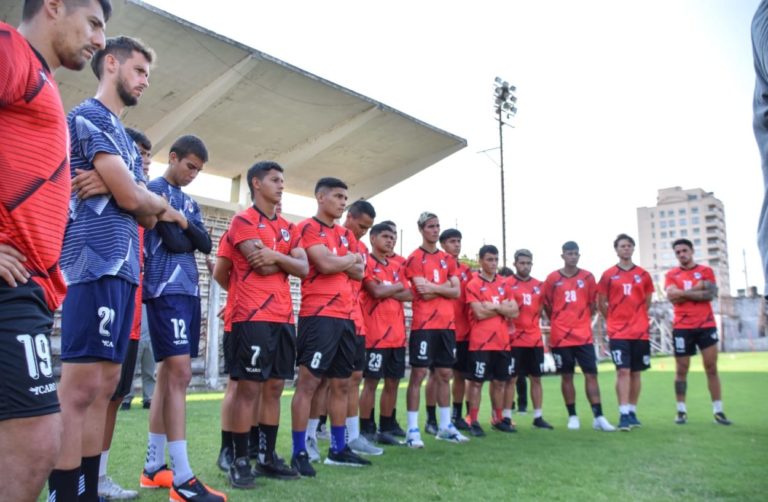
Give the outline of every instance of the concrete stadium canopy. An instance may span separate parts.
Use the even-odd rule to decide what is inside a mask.
[[[322,176],[338,176],[350,185],[350,196],[368,198],[415,174],[466,146],[466,140],[429,125],[392,108],[249,47],[207,30],[138,0],[117,0],[107,30],[109,36],[124,34],[140,38],[156,51],[159,65],[151,73],[151,84],[137,107],[128,109],[123,119],[127,125],[143,130],[154,143],[156,161],[166,162],[170,143],[181,134],[192,133],[202,137],[209,148],[210,160],[205,172],[233,179],[231,203],[247,192],[247,185],[239,179],[256,160],[275,160],[285,167],[289,192],[312,197],[315,182]],[[60,70],[56,75],[67,110],[95,92],[96,82],[91,71]],[[0,19],[18,26],[22,1],[0,3]]]

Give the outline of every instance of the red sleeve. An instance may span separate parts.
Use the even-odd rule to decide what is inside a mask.
[[[608,286],[611,269],[605,271],[602,275],[600,280],[597,286],[597,293],[601,295],[608,296]]]
[[[300,244],[300,239],[297,230],[297,226],[292,223],[289,223],[288,230],[291,236],[291,239],[289,245],[290,251],[298,247],[302,247]]]
[[[23,95],[25,84],[23,81],[28,72],[25,68],[20,68],[18,62],[17,47],[15,46],[18,42],[10,30],[10,26],[0,23],[0,106],[6,106],[16,101]]]
[[[664,288],[665,290],[669,288],[670,286],[674,286],[676,285],[673,279],[672,280],[671,272],[675,269],[672,269],[665,274],[665,279]]]
[[[716,283],[716,279],[712,268],[708,267],[705,267],[704,272],[702,275],[702,279],[714,283]]]
[[[643,277],[645,289],[644,290],[646,294],[646,295],[650,295],[654,293],[655,289],[653,282],[649,273],[645,271],[644,277]]]
[[[457,260],[449,259],[448,262],[448,277],[458,277],[459,275],[459,271],[457,266],[458,262]]]
[[[543,289],[542,295],[543,303],[547,306],[551,308],[552,304],[552,300],[553,288],[551,278],[551,276],[547,276],[546,280],[544,281],[542,289]]]
[[[474,280],[467,284],[466,291],[466,299],[465,303],[468,304],[475,302],[482,302],[483,300],[479,297],[479,293],[476,288]]]
[[[412,255],[407,259],[405,266],[405,274],[408,279],[412,279],[416,277],[423,277],[423,271],[419,265],[418,260]]]
[[[373,274],[373,270],[375,267],[375,262],[373,258],[369,256],[367,260],[366,260],[363,280],[362,281],[363,283],[371,281],[377,281]]]
[[[254,225],[243,215],[236,215],[233,219],[228,232],[232,246],[236,248],[240,244],[248,240],[256,239],[260,240],[258,225]]]
[[[306,225],[300,226],[300,243],[299,245],[305,249],[308,249],[316,245],[326,245],[326,241],[320,234],[318,226],[308,222]]]
[[[590,305],[593,305],[596,301],[597,287],[594,276],[590,272],[586,278],[586,281],[589,288],[589,292],[588,301]]]
[[[233,248],[229,239],[229,234],[227,230],[221,237],[217,251],[217,257],[228,258],[231,262],[232,258]]]
[[[362,253],[359,242],[351,231],[347,229],[346,232],[346,237],[349,244],[349,248],[350,252],[357,253]]]

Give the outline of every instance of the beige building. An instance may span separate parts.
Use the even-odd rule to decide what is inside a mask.
[[[672,249],[672,243],[678,238],[687,238],[694,244],[695,260],[699,263],[711,266],[715,272],[721,296],[730,296],[730,284],[726,229],[723,203],[711,193],[698,188],[692,189],[683,189],[679,187],[673,187],[658,190],[656,207],[638,207],[639,255],[640,265],[648,270],[657,286],[657,291],[662,291],[665,272],[678,264]]]

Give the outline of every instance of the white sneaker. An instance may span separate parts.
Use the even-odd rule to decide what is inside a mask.
[[[570,417],[569,415],[567,427],[570,430],[576,430],[580,429],[580,422],[578,416],[574,415],[571,415]]]
[[[601,415],[595,418],[593,422],[593,429],[606,432],[612,432],[616,430],[614,426],[613,427],[605,417]]]
[[[444,429],[439,430],[436,435],[436,439],[456,443],[465,443],[470,441],[470,439],[462,434],[451,424],[450,426]]]
[[[355,453],[359,455],[367,455],[378,456],[384,453],[383,449],[372,444],[363,436],[358,436],[357,438],[350,442],[348,444],[351,450]]]
[[[309,458],[311,463],[320,462],[322,459],[319,450],[317,440],[315,437],[306,437],[306,447]]]
[[[410,448],[419,449],[424,448],[424,443],[421,438],[420,434],[419,429],[409,429],[406,438],[406,445]]]
[[[138,497],[138,491],[132,490],[124,489],[109,476],[99,477],[98,484],[98,495],[108,500],[131,500]]]

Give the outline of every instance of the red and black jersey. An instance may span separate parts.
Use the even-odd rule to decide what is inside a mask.
[[[290,292],[289,275],[281,270],[273,274],[261,275],[251,267],[238,246],[248,240],[257,240],[265,247],[287,256],[297,246],[293,233],[294,225],[278,215],[272,219],[253,206],[235,215],[228,230],[228,238],[233,249],[232,256],[232,268],[230,283],[234,280],[236,289],[235,301],[232,307],[232,323],[255,321],[293,323],[293,308]]]
[[[405,320],[402,302],[392,297],[379,299],[372,298],[363,287],[361,295],[361,309],[366,328],[366,349],[396,348],[404,347],[406,343]],[[386,285],[391,285],[400,282],[406,285],[401,265],[396,261],[389,258],[384,261],[379,261],[374,255],[369,255],[367,259],[365,276],[363,282],[371,281]]]
[[[673,329],[692,329],[717,327],[716,325],[710,301],[687,301],[674,305],[674,316]],[[674,286],[685,291],[692,289],[703,281],[716,282],[713,270],[707,266],[696,264],[693,268],[687,269],[677,267],[667,271],[665,278],[665,289]]]
[[[398,265],[403,266],[405,265],[406,259],[404,257],[397,254],[394,254],[386,258],[389,260],[395,261]]]
[[[598,294],[605,296],[608,301],[606,327],[610,339],[639,340],[649,340],[649,334],[648,299],[654,290],[653,282],[647,271],[638,266],[634,266],[627,270],[615,265],[604,272],[598,284]]]
[[[461,291],[459,298],[453,300],[454,312],[454,317],[456,342],[463,342],[468,340],[471,327],[469,317],[469,312],[466,300],[466,287],[469,282],[474,276],[469,266],[452,257],[456,261],[457,275],[459,280]]]
[[[479,274],[470,280],[466,287],[466,302],[470,310],[470,317],[471,330],[469,338],[469,351],[489,351],[508,350],[510,342],[508,320],[500,315],[481,320],[477,319],[471,310],[470,303],[487,302],[499,305],[503,302],[511,299],[506,279],[499,275],[495,275],[492,281],[488,281]]]
[[[232,269],[230,269],[230,278],[223,318],[224,324],[224,332],[232,332],[232,308],[235,302],[236,288],[237,281],[232,279]],[[229,234],[226,230],[220,239],[217,251],[217,257],[225,258],[231,262],[233,262],[234,249],[229,239]]]
[[[588,344],[593,342],[591,323],[592,310],[595,304],[596,286],[594,276],[586,270],[578,269],[575,275],[570,277],[566,276],[559,270],[552,272],[546,279],[544,285],[544,300],[551,313],[550,319],[551,331],[549,342],[550,347],[555,348]]]
[[[519,315],[510,324],[511,328],[510,333],[512,347],[542,347],[543,345],[540,323],[542,304],[543,306],[544,283],[530,276],[525,280],[513,275],[507,279],[508,287],[519,308]]]
[[[419,247],[406,260],[405,269],[406,277],[412,282],[413,296],[412,309],[413,313],[411,330],[443,329],[454,329],[454,309],[452,300],[441,296],[427,300],[423,299],[416,290],[414,280],[419,277],[439,285],[449,282],[450,277],[457,277],[456,262],[450,255],[438,249],[431,253]]]
[[[347,319],[351,319],[354,305],[351,289],[348,276],[343,272],[328,274],[321,274],[309,258],[309,273],[302,281],[302,298],[299,316],[321,316]],[[357,241],[351,231],[341,225],[336,224],[329,226],[314,217],[300,222],[295,230],[298,240],[298,246],[308,250],[314,246],[320,245],[324,246],[333,254],[337,256],[344,256],[350,253],[354,253],[357,248]]]
[[[68,129],[57,84],[43,59],[17,30],[0,21],[0,169],[3,179],[0,185],[0,243],[14,247],[27,258],[25,264],[33,279],[44,290],[48,307],[54,311],[65,297],[66,286],[59,268],[59,261],[67,221],[71,186],[69,163],[69,142]]]
[[[361,300],[362,282],[350,278],[349,283],[352,291],[353,305],[352,319],[355,324],[357,334],[363,336],[366,334],[366,328],[361,309]],[[367,247],[363,242],[358,240],[356,252],[360,254],[363,257],[364,263],[367,263],[369,255],[369,251]]]

